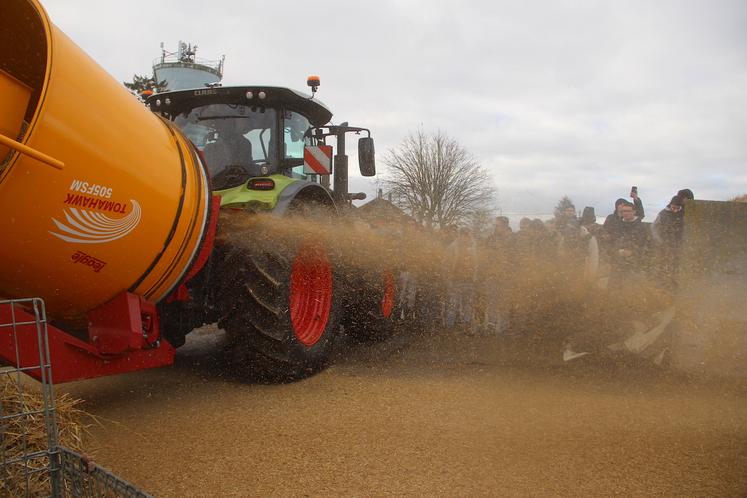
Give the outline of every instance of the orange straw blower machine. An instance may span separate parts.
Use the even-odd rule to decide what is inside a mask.
[[[0,20],[0,268],[0,299],[42,297],[49,317],[49,351],[55,383],[164,365],[173,362],[174,349],[160,336],[157,303],[180,296],[179,287],[200,268],[211,251],[217,209],[211,197],[206,169],[190,142],[174,127],[151,112],[50,22],[44,9],[36,0],[4,0]],[[36,334],[17,334],[20,343],[14,344],[7,329],[0,329],[0,358],[23,365],[27,354],[38,358]],[[0,305],[0,323],[8,323],[29,311]]]

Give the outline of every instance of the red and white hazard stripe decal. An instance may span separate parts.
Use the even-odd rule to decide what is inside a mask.
[[[308,146],[304,148],[304,173],[309,174],[330,175],[332,168],[332,146],[326,145],[322,145],[320,146]]]

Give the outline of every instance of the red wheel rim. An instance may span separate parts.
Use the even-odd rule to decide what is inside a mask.
[[[384,278],[384,291],[380,305],[381,313],[384,318],[389,318],[393,312],[394,306],[395,291],[394,278],[390,271],[385,271],[383,276]]]
[[[320,340],[327,326],[332,305],[333,287],[332,267],[322,246],[318,244],[306,243],[300,247],[292,265],[291,274],[290,299],[290,314],[293,331],[298,340],[306,346],[311,347]]]

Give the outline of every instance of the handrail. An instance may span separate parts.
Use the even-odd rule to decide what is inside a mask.
[[[20,143],[0,133],[0,145],[4,145],[18,152],[26,155],[55,168],[60,170],[64,169],[64,162],[60,161],[26,145]]]

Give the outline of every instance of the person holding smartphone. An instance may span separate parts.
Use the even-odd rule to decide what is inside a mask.
[[[639,275],[648,270],[650,251],[652,247],[651,234],[647,227],[642,224],[640,219],[636,214],[634,204],[627,201],[620,206],[621,220],[619,228],[612,239],[608,249],[610,260],[610,276],[608,288],[621,288],[627,283],[633,283],[637,280]]]

